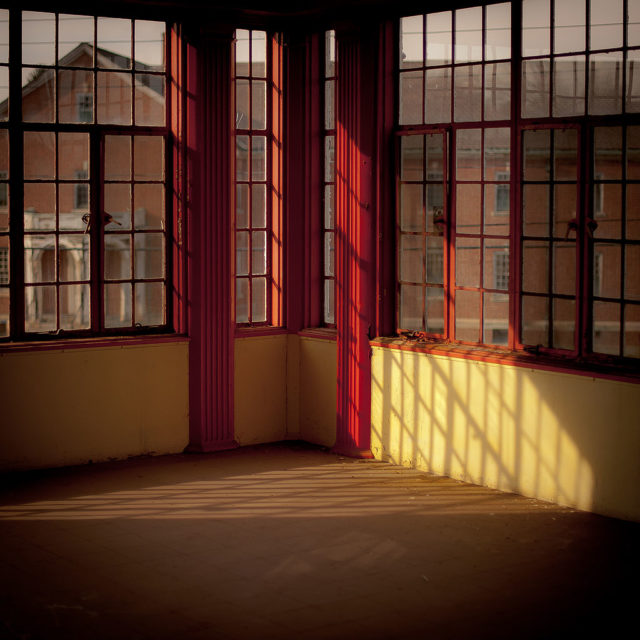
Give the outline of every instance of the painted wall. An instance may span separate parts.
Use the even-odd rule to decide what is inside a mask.
[[[559,373],[378,347],[374,347],[372,363],[372,451],[376,458],[389,460],[463,480],[612,516],[640,521],[640,385]]]
[[[188,350],[187,341],[142,345],[6,352],[0,354],[0,469],[38,468],[94,462],[145,454],[180,453],[188,443]]]

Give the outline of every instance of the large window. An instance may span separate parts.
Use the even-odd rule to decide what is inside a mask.
[[[640,195],[640,99],[637,70],[640,59],[640,3],[633,0],[527,0],[403,18],[400,22],[399,68],[397,237],[398,241],[398,330],[463,344],[483,344],[598,360],[640,357],[640,210],[636,204]]]
[[[8,286],[0,288],[0,326],[3,336],[17,339],[32,336],[104,334],[166,329],[168,297],[166,182],[167,171],[166,24],[161,22],[25,11],[0,11],[0,167],[0,247],[9,252]]]

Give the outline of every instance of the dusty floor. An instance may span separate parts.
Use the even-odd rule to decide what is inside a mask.
[[[373,461],[356,461],[300,445],[268,445],[212,455],[180,455],[0,477],[0,638],[24,639],[300,638],[456,638],[576,638],[588,630],[604,632],[604,638],[633,637],[639,627],[623,633],[625,620],[635,617],[638,599],[640,525],[609,519]]]

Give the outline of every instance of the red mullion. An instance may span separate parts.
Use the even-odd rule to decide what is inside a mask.
[[[577,282],[576,309],[577,314],[575,344],[576,355],[587,355],[591,350],[591,336],[589,330],[593,325],[593,320],[591,316],[592,284],[594,244],[593,239],[589,237],[586,218],[591,216],[592,208],[593,191],[592,187],[593,173],[593,159],[594,127],[578,127],[578,147],[577,180],[576,189],[577,193],[576,214],[578,229],[576,233],[576,278]],[[623,227],[620,233],[624,233]],[[622,132],[624,136],[624,126]]]
[[[455,248],[457,208],[457,173],[454,169],[457,161],[457,154],[456,150],[457,140],[457,129],[452,127],[452,138],[450,143],[451,153],[450,161],[445,163],[445,171],[450,167],[452,175],[455,179],[451,181],[450,188],[450,200],[451,205],[450,209],[449,222],[445,231],[448,234],[446,242],[446,270],[445,268],[447,286],[445,289],[445,293],[448,299],[446,303],[446,307],[448,316],[446,320],[447,331],[446,332],[448,341],[453,341],[455,338],[455,293],[456,289],[455,278],[455,263],[456,255]],[[445,184],[449,184],[448,179]],[[450,201],[446,198],[445,202]]]

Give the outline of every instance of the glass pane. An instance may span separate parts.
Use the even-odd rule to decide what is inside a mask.
[[[265,322],[267,318],[266,317],[266,278],[253,278],[252,283],[251,297],[252,299],[252,322]]]
[[[640,300],[640,245],[627,245],[625,248],[625,268],[624,279],[625,283],[624,296],[627,300]]]
[[[249,271],[249,232],[236,232],[236,275],[248,275]]]
[[[141,181],[160,181],[164,179],[165,156],[164,153],[164,138],[157,136],[134,136],[134,180]]]
[[[93,67],[94,18],[89,16],[67,15],[60,14],[58,18],[58,60],[60,66]]]
[[[549,289],[549,279],[548,275],[549,261],[549,246],[547,242],[528,241],[523,242],[523,281],[522,286],[524,291],[535,293],[547,293]]]
[[[134,277],[138,279],[145,278],[163,278],[165,274],[164,271],[164,236],[162,233],[136,233],[134,237],[135,251],[135,264]]]
[[[555,243],[553,246],[554,255],[553,266],[553,292],[557,294],[576,295],[576,253],[575,242],[568,242],[566,243]]]
[[[266,77],[266,64],[267,48],[266,31],[251,31],[252,45],[251,57],[252,67],[252,75],[255,77]]]
[[[89,178],[89,135],[85,133],[58,132],[58,177],[64,180],[85,178]]]
[[[625,233],[627,239],[640,240],[640,184],[628,184],[627,189],[626,214],[626,228]]]
[[[443,134],[429,134],[425,136],[426,144],[426,164],[429,174],[433,176],[433,172],[437,172],[441,181],[444,167]]]
[[[332,29],[325,32],[325,77],[331,77],[335,75],[335,33]]]
[[[250,84],[249,80],[241,79],[236,79],[236,121],[235,125],[237,129],[246,129],[250,128],[249,123],[249,90]]]
[[[589,114],[617,114],[622,113],[623,77],[623,62],[622,51],[590,55],[589,60]]]
[[[585,56],[567,56],[569,57],[555,58],[554,63],[553,104],[553,116],[568,116],[584,114],[585,108]]]
[[[554,31],[554,53],[567,53],[584,50],[586,45],[586,15],[585,0],[555,0]]]
[[[426,36],[427,66],[434,65],[442,65],[451,63],[452,57],[452,12],[446,11],[444,12],[429,14],[426,17],[427,31]]]
[[[248,30],[240,29],[236,29],[235,34],[235,52],[236,74],[238,76],[249,76],[249,50],[250,34]]]
[[[480,251],[481,242],[479,238],[457,238],[455,251],[456,277],[456,285],[461,286],[480,287],[481,256]]]
[[[325,182],[333,182],[335,179],[335,136],[325,136],[324,170],[324,178]]]
[[[509,239],[500,240],[486,239],[484,245],[484,288],[504,291],[508,291],[509,287]]]
[[[550,180],[550,161],[551,157],[550,136],[550,130],[531,130],[524,132],[523,136],[524,158],[524,179],[530,181],[546,181]]]
[[[59,240],[59,281],[63,282],[80,281],[88,281],[90,278],[90,248],[89,237],[85,234],[78,234],[72,235],[60,235]]]
[[[399,77],[399,124],[418,124],[422,122],[422,115],[423,111],[422,104],[422,87],[423,71],[413,71],[401,73]]]
[[[530,345],[539,345],[543,347],[549,347],[548,327],[549,317],[549,302],[548,298],[544,297],[522,296],[522,335],[521,340],[523,344]]]
[[[594,176],[596,180],[620,180],[622,177],[622,127],[596,127],[594,130]]]
[[[0,63],[7,63],[9,58],[9,11],[5,9],[0,9]]]
[[[240,135],[236,135],[236,180],[243,181],[249,180],[249,136]]]
[[[550,79],[550,63],[548,59],[541,60],[525,60],[522,64],[522,117],[526,118],[541,117],[549,117]]]
[[[624,317],[624,336],[623,355],[626,357],[640,358],[640,305],[626,305]]]
[[[334,220],[334,208],[335,192],[334,185],[325,185],[324,196],[324,224],[325,228],[330,229],[334,228],[335,223]]]
[[[125,19],[98,17],[97,33],[98,37],[97,46],[107,51],[100,52],[97,58],[97,65],[100,67],[112,67],[116,65],[122,68],[130,68],[132,51],[131,40],[131,21]]]
[[[444,290],[441,288],[430,287],[426,289],[425,330],[430,333],[444,334]]]
[[[485,46],[485,60],[506,59],[511,59],[511,3],[503,3],[495,5],[489,5],[486,7]]]
[[[0,300],[2,300],[3,308],[3,313],[0,317],[0,337],[5,337],[9,336],[10,332],[10,328],[9,287],[0,287]]]
[[[553,302],[553,347],[558,349],[575,350],[575,300],[555,299]]]
[[[249,322],[248,315],[249,285],[248,279],[245,278],[241,279],[236,279],[236,298],[235,302],[236,306],[236,323],[245,323]]]
[[[510,185],[506,183],[504,184],[489,184],[485,185],[484,211],[484,233],[494,235],[508,235],[510,226]]]
[[[135,54],[136,68],[151,68],[158,71],[164,70],[165,64],[165,50],[166,26],[164,22],[140,20],[136,20],[134,24],[135,28]]]
[[[425,72],[425,92],[424,115],[425,122],[429,124],[442,122],[444,123],[451,122],[451,109],[452,105],[451,94],[451,70],[448,68],[440,68],[438,69],[427,69]],[[401,124],[407,124],[418,123],[421,121],[420,114],[422,110],[422,105],[417,100],[413,99],[413,102],[420,110],[414,121],[408,122],[401,121]]]
[[[5,180],[9,178],[9,137],[7,129],[0,129],[0,179]]]
[[[626,102],[625,107],[627,112],[640,112],[640,51],[637,50],[627,51],[627,68],[626,89],[625,93],[626,97]]]
[[[118,283],[116,284],[105,284],[104,289],[104,313],[105,319],[104,323],[106,328],[113,328],[131,326],[132,322],[131,295],[131,283]]]
[[[627,5],[628,27],[627,34],[628,32],[628,46],[636,46],[640,45],[640,5],[636,2],[628,2]]]
[[[549,188],[547,185],[525,184],[523,187],[523,215],[524,221],[523,230],[523,234],[527,236],[540,236],[545,237],[549,235]]]
[[[443,238],[435,237],[427,237],[426,272],[426,279],[429,284],[443,284],[444,270],[444,264],[443,260],[444,250],[443,251],[444,242]]]
[[[86,224],[83,218],[90,210],[90,187],[88,183],[61,183],[59,186],[59,217],[58,224],[60,230],[85,230]]]
[[[400,288],[400,301],[399,328],[407,330],[423,330],[423,293],[424,289],[419,286],[402,284]]]
[[[454,68],[454,121],[459,122],[475,121],[481,119],[481,113],[483,97],[482,96],[482,65],[470,65],[468,66],[458,67]]]
[[[10,198],[9,191],[10,193],[9,185],[5,182],[0,182],[0,232],[5,232],[9,230],[9,219],[10,221],[9,210]]]
[[[477,342],[481,340],[480,334],[481,296],[480,292],[457,290],[455,296],[455,339],[464,341]]]
[[[236,228],[247,228],[249,219],[248,215],[249,185],[245,184],[236,184],[236,213],[235,224]]]
[[[481,180],[481,140],[482,130],[478,129],[462,129],[457,131],[456,140],[456,177],[458,181],[477,180]]]
[[[324,237],[324,275],[330,277],[335,276],[335,249],[334,245],[335,241],[335,234],[332,232],[325,232]]]
[[[51,65],[55,64],[55,14],[51,13],[24,11],[22,13],[22,64],[40,64]]]
[[[22,72],[22,117],[25,122],[55,122],[55,71],[47,69],[23,67]]]
[[[135,323],[144,326],[156,326],[165,324],[165,288],[164,283],[158,282],[152,282],[148,283],[135,283]]]
[[[46,229],[55,229],[56,205],[56,185],[52,183],[24,183],[24,226],[25,230]]]
[[[424,282],[424,272],[425,258],[424,237],[420,235],[417,236],[401,234],[400,239],[400,255],[399,259],[400,265],[400,280],[404,282],[420,283]]]
[[[104,180],[131,180],[131,136],[106,136],[104,146]]]
[[[624,30],[623,25],[623,4],[622,0],[590,0],[590,50],[622,47]]]
[[[636,126],[629,126],[627,129],[627,138],[626,142],[627,146],[627,179],[640,179],[640,127]]]
[[[105,184],[103,188],[104,190],[104,213],[111,216],[110,221],[105,221],[105,232],[131,229],[131,186],[128,184]]]
[[[25,282],[56,282],[56,258],[55,237],[52,233],[48,235],[26,235],[24,239],[24,276]]]
[[[335,129],[335,80],[329,80],[325,82],[325,96],[324,100],[325,126],[326,129]]]
[[[55,163],[56,157],[56,148],[55,133],[51,132],[32,131],[24,132],[24,178],[28,180],[38,180],[55,179],[56,175]]]
[[[0,67],[0,121],[4,121],[8,120],[9,100],[9,76],[8,67]],[[0,49],[2,48],[2,44],[0,40]]]
[[[484,114],[485,120],[501,120],[510,118],[511,102],[511,67],[510,63],[495,63],[485,65],[484,69],[485,79],[484,108]]]
[[[400,165],[401,163],[400,176],[400,180],[412,180],[421,181],[423,177],[424,147],[424,136],[420,135],[411,135],[409,136],[404,136],[400,138]]]
[[[423,58],[423,15],[400,18],[400,68],[412,68],[422,66]]]
[[[456,233],[460,233],[479,234],[481,226],[481,205],[482,185],[478,184],[458,184],[456,190]]]
[[[564,130],[554,130],[554,159],[555,163],[554,170],[554,178],[557,180],[570,180],[575,181],[577,178],[577,163],[578,159],[577,150],[578,149],[577,130],[573,129],[568,129]]]
[[[251,163],[251,174],[252,180],[266,180],[266,137],[262,136],[252,136]]]
[[[104,267],[105,279],[109,280],[120,279],[127,279],[131,278],[131,237],[127,234],[107,234],[104,238]]]
[[[523,0],[522,7],[522,52],[524,56],[546,55],[550,53],[550,5],[549,0]]]
[[[164,185],[160,184],[136,184],[134,187],[134,227],[137,229],[164,229],[165,225],[165,216]]]
[[[251,127],[254,129],[266,129],[266,82],[262,81],[252,81],[252,91],[251,98],[252,102],[251,109]]]
[[[458,10],[455,13],[455,63],[482,61],[482,7],[474,7],[466,9]]]
[[[254,231],[251,236],[252,240],[251,247],[251,271],[252,275],[262,275],[266,274],[266,260],[267,256],[266,247],[266,231]]]
[[[335,305],[334,280],[325,280],[324,285],[324,294],[323,321],[328,324],[335,324]]]
[[[593,268],[593,295],[601,297],[617,298],[620,297],[621,278],[621,248],[619,244],[597,242],[594,243]],[[630,257],[628,253],[626,259],[626,266],[630,266],[628,258]],[[625,271],[625,280],[628,282],[627,276],[631,274]],[[638,273],[638,267],[634,270]]]
[[[509,306],[508,295],[504,294],[485,293],[483,297],[483,343],[506,346],[508,344],[509,326]]]
[[[576,218],[576,210],[577,190],[575,184],[568,185],[556,184],[554,188],[553,228],[553,236],[562,239],[576,239],[576,234],[575,224]]]
[[[602,353],[612,355],[620,355],[620,305],[615,303],[594,301],[593,306],[593,351],[597,353]]]
[[[591,225],[593,236],[597,238],[611,238],[620,239],[622,230],[622,185],[618,184],[607,184],[597,183],[593,185],[594,189],[593,203],[594,207],[593,216],[595,220],[587,222]]]
[[[52,286],[25,287],[25,332],[42,332],[55,331],[57,328],[56,313],[56,288]]]
[[[93,72],[89,71],[62,70],[58,71],[58,116],[59,122],[79,123],[86,122],[93,122]]]
[[[441,235],[444,233],[446,222],[444,212],[444,186],[441,181],[442,177],[436,172],[429,172],[428,175],[440,180],[440,182],[426,184],[427,204],[427,231]]]
[[[258,184],[254,184],[251,188],[252,198],[251,209],[252,215],[252,219],[251,223],[254,228],[266,228],[266,185]]]
[[[497,128],[493,129],[485,129],[484,160],[484,178],[487,180],[505,180],[504,176],[510,174],[510,130],[506,128]]]
[[[98,72],[97,85],[97,121],[101,124],[118,124],[127,125],[131,124],[132,99],[131,94],[131,75],[124,73]]]
[[[143,126],[163,126],[166,124],[165,115],[165,78],[159,75],[143,74],[138,74],[135,74],[135,124]]]

